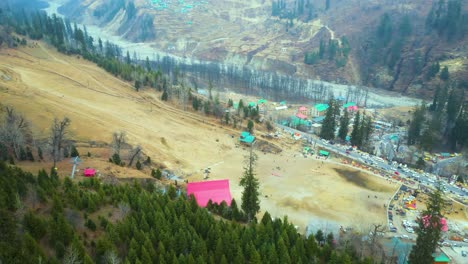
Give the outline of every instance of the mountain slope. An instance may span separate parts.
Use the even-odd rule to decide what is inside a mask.
[[[136,42],[144,41],[152,44],[157,49],[182,56],[242,65],[249,65],[257,69],[275,71],[285,74],[343,83],[371,86],[405,93],[429,96],[439,83],[437,76],[427,78],[432,64],[439,62],[441,70],[446,65],[454,80],[468,81],[467,43],[468,5],[457,0],[444,1],[440,9],[437,1],[432,1],[433,5],[427,1],[375,1],[343,0],[331,1],[329,8],[325,6],[326,1],[237,1],[179,1],[121,0],[117,1],[103,0],[84,0],[80,1],[69,1],[58,10],[79,23],[98,25],[104,29]],[[441,14],[442,26],[435,27],[426,21],[431,13]],[[320,43],[323,43],[323,57],[306,65],[307,57],[322,51]],[[458,28],[454,37],[449,39],[447,34],[455,24]],[[388,27],[386,33],[379,31],[379,25]],[[442,17],[457,17],[452,23]],[[460,3],[460,8],[451,8],[453,2]],[[385,21],[385,13],[390,14]]]

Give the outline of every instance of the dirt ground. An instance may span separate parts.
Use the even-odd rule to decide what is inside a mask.
[[[241,189],[238,185],[245,157],[250,150],[236,145],[239,132],[229,127],[223,127],[216,121],[198,114],[183,111],[159,100],[160,95],[149,89],[137,92],[128,84],[106,73],[95,65],[76,57],[64,56],[46,47],[45,43],[38,43],[38,46],[22,48],[18,50],[0,49],[0,97],[2,105],[12,105],[32,122],[36,138],[46,138],[53,118],[67,116],[72,120],[69,136],[81,142],[110,142],[113,131],[126,131],[130,144],[143,146],[144,153],[189,181],[202,180],[204,168],[211,167],[210,179],[229,178],[232,196],[240,201]],[[310,157],[305,158],[298,152],[301,147],[298,143],[293,146],[280,141],[283,151],[279,154],[258,153],[257,174],[260,180],[262,197],[261,204],[262,212],[268,211],[275,217],[287,217],[302,228],[315,219],[331,221],[347,226],[359,226],[375,223],[385,223],[385,212],[383,205],[397,188],[382,179],[348,167]],[[82,154],[90,152],[93,158],[83,157],[83,162],[78,168],[94,167],[104,174],[112,174],[121,177],[149,177],[148,171],[138,171],[126,168],[114,167],[107,162],[109,153],[103,150],[79,148]],[[67,159],[58,165],[59,171],[68,174],[72,165]],[[33,171],[38,169],[43,163],[23,164]]]

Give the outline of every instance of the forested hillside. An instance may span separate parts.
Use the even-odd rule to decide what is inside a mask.
[[[335,243],[332,235],[316,237],[312,236],[306,237],[299,234],[287,218],[272,220],[267,212],[260,222],[246,225],[232,221],[216,219],[208,210],[199,208],[194,199],[187,199],[182,195],[178,197],[173,187],[165,194],[155,188],[152,181],[123,184],[105,184],[93,178],[78,182],[42,171],[36,176],[0,162],[0,262],[5,263],[265,263],[370,263],[370,260],[359,260],[355,251],[351,247]],[[229,217],[239,212],[234,202],[230,207],[224,206],[222,214]]]
[[[346,84],[369,86],[429,98],[440,84],[467,88],[468,84],[467,42],[468,24],[468,5],[462,0],[405,1],[316,0],[302,0],[242,1],[230,0],[220,5],[218,1],[180,1],[176,3],[169,1],[116,1],[94,0],[90,1],[69,1],[59,10],[73,19],[83,23],[93,24],[135,42],[146,41],[162,51],[181,56],[241,67],[248,66],[251,71],[263,70],[301,78],[317,79]]]

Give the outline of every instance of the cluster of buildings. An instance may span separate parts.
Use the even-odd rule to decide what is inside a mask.
[[[326,103],[319,103],[309,107],[305,106],[300,106],[297,110],[295,114],[287,118],[279,121],[281,124],[287,126],[298,129],[312,132],[318,134],[322,126],[326,113],[330,106]],[[354,112],[358,112],[358,106],[353,102],[348,102],[341,105],[343,111]],[[276,110],[282,110],[277,107]]]

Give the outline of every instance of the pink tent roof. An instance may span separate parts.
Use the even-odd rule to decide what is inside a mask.
[[[301,119],[306,119],[307,117],[307,116],[301,113],[297,113],[296,116],[297,117]]]
[[[193,194],[196,200],[198,205],[202,207],[205,207],[210,199],[211,199],[213,203],[217,203],[219,204],[224,200],[229,206],[232,200],[230,191],[229,186],[229,179],[219,180],[196,182],[192,182],[187,184],[187,195]]]
[[[301,106],[301,108],[300,106],[298,110],[301,111],[307,111],[307,108],[305,106]]]
[[[84,168],[84,175],[87,176],[94,176],[95,174],[95,169],[90,168],[86,168],[85,170]]]
[[[347,107],[348,111],[357,111],[358,110],[358,106],[354,106],[356,105]]]

